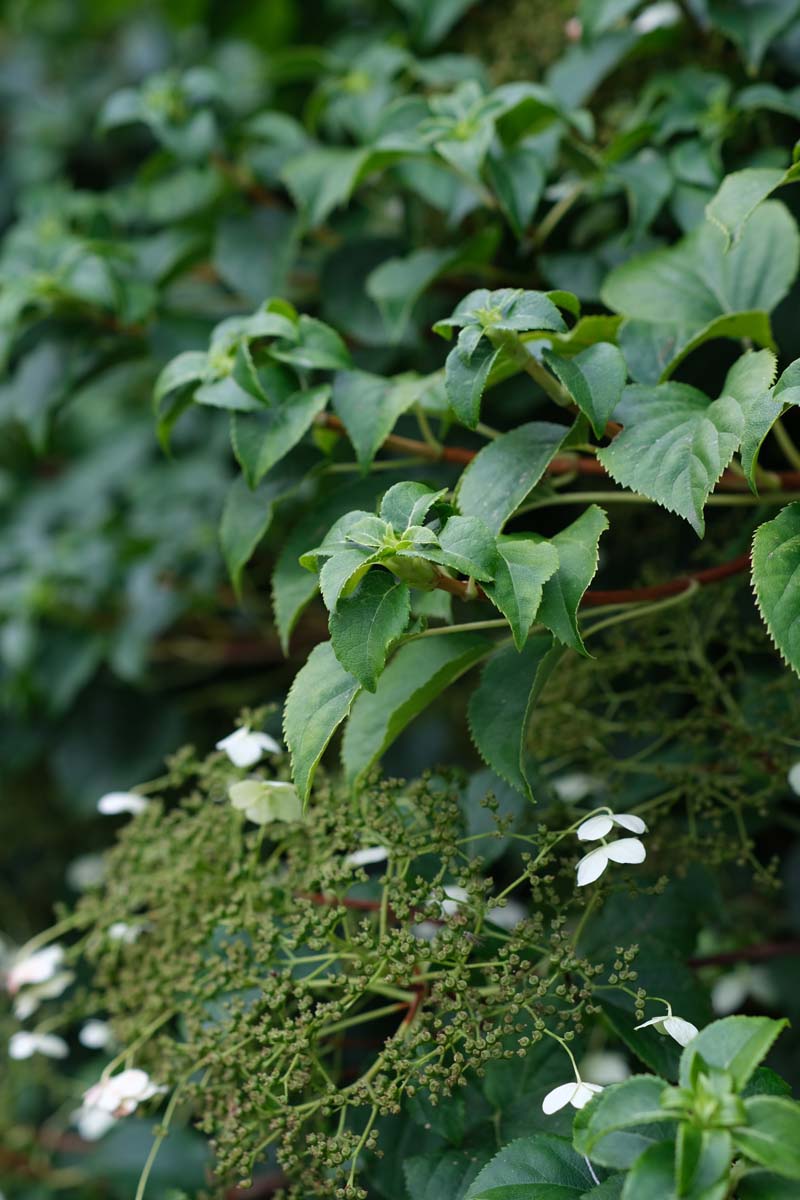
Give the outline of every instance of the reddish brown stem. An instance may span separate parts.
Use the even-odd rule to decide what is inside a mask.
[[[775,958],[800,956],[800,939],[781,943],[762,943],[729,951],[689,958],[689,965],[696,968],[708,966],[721,966],[743,962],[767,961]]]

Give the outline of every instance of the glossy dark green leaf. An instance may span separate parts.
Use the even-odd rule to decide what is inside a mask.
[[[569,432],[567,427],[548,422],[533,422],[521,425],[485,445],[462,474],[456,493],[457,502],[461,513],[479,518],[496,534],[538,482]]]

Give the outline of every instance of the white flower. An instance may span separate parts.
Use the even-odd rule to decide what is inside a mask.
[[[78,1035],[78,1039],[83,1046],[92,1049],[105,1049],[113,1039],[111,1028],[108,1023],[97,1019],[90,1019],[84,1023]]]
[[[66,872],[66,881],[71,888],[76,891],[85,891],[101,883],[105,875],[106,867],[105,857],[101,854],[86,854],[76,857],[68,866]]]
[[[120,921],[111,924],[108,929],[108,937],[114,941],[118,941],[128,944],[133,944],[144,930],[144,926],[139,924],[132,924]]]
[[[790,788],[795,794],[800,795],[800,762],[795,762],[788,772],[787,780]]]
[[[105,794],[98,800],[97,809],[102,815],[118,815],[124,813],[129,813],[136,816],[148,806],[148,800],[135,792],[110,792]]]
[[[455,915],[458,911],[461,905],[469,899],[469,894],[467,890],[462,887],[455,885],[445,885],[443,890],[446,898],[440,902],[440,908],[443,915],[446,916]]]
[[[600,1085],[585,1082],[581,1080],[576,1080],[565,1084],[559,1085],[547,1093],[542,1103],[542,1110],[546,1115],[550,1115],[563,1108],[568,1104],[577,1109],[583,1108],[592,1098],[596,1094],[603,1090]]]
[[[735,969],[716,980],[711,991],[711,1002],[714,1012],[720,1015],[726,1015],[736,1012],[751,995],[761,1005],[768,1008],[774,1006],[776,999],[775,989],[767,971],[762,967],[740,964]]]
[[[64,958],[64,950],[59,944],[52,944],[29,954],[19,954],[12,960],[12,964],[6,975],[6,988],[12,996],[24,985],[43,984],[55,976]]]
[[[293,784],[283,781],[244,780],[230,785],[228,792],[233,807],[243,812],[248,820],[260,825],[278,821],[295,822],[302,819],[302,803]]]
[[[525,920],[528,914],[527,910],[524,905],[514,900],[509,900],[502,906],[495,906],[489,909],[486,914],[488,920],[499,927],[508,930],[512,930]]]
[[[652,1026],[661,1034],[670,1036],[683,1048],[698,1034],[697,1026],[679,1017],[673,1016],[671,1010],[665,1015],[655,1017],[636,1026],[637,1030]]]
[[[598,847],[582,858],[577,865],[577,886],[584,886],[595,881],[602,875],[611,861],[619,863],[637,864],[643,862],[646,856],[646,851],[642,842],[637,838],[624,838]]]
[[[101,1080],[86,1091],[83,1098],[83,1108],[98,1109],[115,1117],[130,1116],[136,1109],[138,1104],[166,1091],[166,1087],[156,1085],[145,1071],[133,1067]]]
[[[346,856],[345,863],[350,866],[357,867],[376,864],[387,860],[389,856],[389,850],[383,846],[375,846],[361,849],[355,851]]]
[[[216,749],[223,750],[234,765],[241,768],[248,768],[258,762],[265,753],[280,753],[281,747],[272,737],[265,733],[257,731],[252,731],[247,727],[240,727],[216,743]]]
[[[603,1085],[610,1085],[621,1082],[630,1077],[631,1071],[628,1063],[623,1055],[614,1051],[590,1051],[583,1059],[580,1064],[580,1070],[591,1076]]]
[[[74,974],[69,971],[62,971],[40,984],[26,986],[22,992],[15,997],[13,1008],[14,1014],[19,1021],[26,1021],[37,1011],[42,1001],[59,997],[74,980]]]
[[[562,775],[552,780],[551,785],[558,798],[565,803],[577,803],[593,792],[601,791],[603,784],[602,780],[583,772],[571,772]]]
[[[108,1130],[117,1123],[113,1115],[97,1107],[85,1105],[72,1113],[72,1119],[76,1126],[81,1137],[86,1141],[94,1141],[103,1137]]]
[[[20,1031],[13,1034],[9,1041],[8,1053],[11,1058],[19,1060],[28,1058],[38,1053],[47,1057],[61,1059],[68,1055],[68,1044],[60,1037],[56,1035]]]
[[[641,818],[633,814],[624,813],[618,814],[608,812],[596,815],[589,818],[577,828],[576,833],[579,840],[592,841],[604,838],[611,832],[614,826],[621,827],[634,834],[638,835],[647,831],[647,826]]]

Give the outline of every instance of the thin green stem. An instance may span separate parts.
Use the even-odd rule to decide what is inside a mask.
[[[573,492],[542,497],[518,508],[513,515],[518,516],[542,508],[567,504],[612,503],[637,504],[651,504],[655,502],[639,493],[604,490]],[[797,498],[797,492],[778,491],[756,496],[745,493],[715,494],[708,497],[706,504],[711,506],[730,507],[742,506],[751,507],[763,504],[782,504]]]
[[[182,1085],[178,1084],[175,1089],[166,1108],[159,1132],[155,1137],[141,1173],[135,1195],[134,1200],[143,1200],[149,1177],[162,1144],[168,1134],[171,1121],[178,1103]]]
[[[454,633],[491,629],[508,628],[507,619],[499,618],[438,627],[411,634],[403,640],[403,644],[426,637],[439,636]]]
[[[628,607],[625,611],[610,616],[604,620],[596,623],[584,632],[584,639],[602,630],[614,625],[649,616],[654,613],[685,602],[700,588],[696,580],[690,580],[684,590],[668,598],[651,603]]]
[[[437,454],[441,453],[442,447],[441,443],[434,434],[427,417],[421,405],[415,405],[415,414],[419,428],[424,440]]]
[[[533,236],[533,246],[538,249],[546,242],[557,226],[579,198],[587,186],[587,180],[580,180],[550,209],[538,226]]]

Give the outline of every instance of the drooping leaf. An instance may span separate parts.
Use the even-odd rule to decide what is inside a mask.
[[[800,177],[800,164],[796,164],[787,170],[766,167],[762,168],[749,168],[729,174],[723,180],[718,190],[706,208],[706,217],[723,231],[726,239],[726,246],[735,245],[739,240],[746,224],[760,203],[779,187],[795,181]]]
[[[793,502],[780,511],[776,517],[760,526],[755,532],[752,551],[752,579],[758,606],[773,642],[788,665],[800,675],[800,629],[797,618],[800,607],[800,502]]]
[[[490,640],[475,633],[454,633],[450,635],[416,639],[401,647],[381,676],[375,694],[364,695],[355,704],[343,738],[342,757],[347,778],[352,782],[376,762],[407,725],[447,687],[489,652],[493,646]]]
[[[414,306],[419,297],[455,257],[451,250],[418,249],[403,258],[389,259],[373,270],[367,278],[366,287],[367,294],[374,300],[380,310],[391,340],[399,341],[404,334]]]
[[[597,570],[599,539],[608,526],[606,513],[596,505],[591,505],[575,522],[550,539],[559,556],[558,571],[544,584],[542,601],[538,613],[538,619],[564,644],[582,654],[587,654],[578,626],[577,613],[581,599]]]
[[[445,368],[445,378],[448,400],[457,418],[469,428],[474,428],[479,419],[483,394],[491,371],[500,358],[502,351],[496,348],[485,338],[481,338],[476,345],[472,329],[462,330],[457,344],[447,357]]]
[[[493,533],[497,533],[539,480],[569,432],[566,427],[548,422],[533,422],[521,425],[485,445],[464,471],[458,485],[456,497],[461,514],[479,517]]]
[[[742,466],[752,492],[757,492],[755,477],[758,455],[764,439],[782,410],[782,401],[774,395],[772,388],[776,362],[774,354],[770,350],[748,351],[738,359],[728,372],[720,395],[734,397],[744,414],[744,428],[740,453]]]
[[[251,489],[243,477],[236,479],[229,490],[223,511],[220,526],[220,541],[227,568],[237,596],[240,592],[242,571],[271,524],[276,501],[298,484],[309,464],[304,460],[285,459],[286,470],[275,471],[255,489]]]
[[[409,618],[410,595],[408,586],[385,570],[378,569],[368,571],[354,592],[340,601],[330,620],[331,643],[340,664],[370,692],[374,692],[392,643],[403,633]]]
[[[490,155],[487,161],[487,173],[490,184],[507,219],[516,236],[521,239],[532,219],[539,203],[546,179],[546,170],[539,152],[532,147],[522,145],[514,147],[496,155]]]
[[[544,585],[558,569],[559,557],[555,546],[549,542],[509,536],[499,538],[497,544],[498,555],[494,581],[485,583],[483,589],[509,621],[517,650],[522,650],[540,606]]]
[[[316,415],[325,408],[330,394],[329,386],[324,385],[305,391],[298,391],[283,404],[251,414],[232,416],[232,439],[234,451],[246,478],[252,487],[258,485],[271,468],[297,444],[312,424]]]
[[[701,537],[704,531],[703,506],[739,446],[744,429],[744,418],[739,403],[726,395],[711,403],[701,391],[684,384],[666,383],[652,387],[634,384],[626,389],[616,415],[625,427],[610,445],[598,452],[598,459],[615,481],[644,495],[687,520]]]
[[[625,360],[618,346],[605,342],[597,342],[571,358],[564,358],[548,350],[543,353],[544,360],[556,374],[579,408],[589,419],[597,437],[601,437],[609,420],[621,398],[627,375]]]
[[[379,448],[391,432],[398,419],[415,401],[415,391],[407,380],[394,380],[360,371],[348,371],[337,374],[334,381],[332,400],[334,410],[342,421],[355,450],[358,462],[364,468],[368,467]]]
[[[466,1200],[569,1200],[578,1200],[593,1183],[591,1172],[583,1158],[573,1150],[568,1139],[545,1133],[538,1133],[519,1139],[502,1148],[477,1176],[467,1193]]]
[[[156,433],[163,450],[168,451],[171,430],[180,414],[188,408],[191,402],[192,390],[197,387],[206,375],[208,358],[204,351],[186,351],[170,361],[163,369],[156,380],[154,388],[153,403],[156,416]]]
[[[470,699],[468,714],[471,735],[477,749],[488,766],[516,789],[533,800],[529,778],[526,768],[528,728],[534,705],[563,652],[549,635],[530,636],[521,652],[511,645],[501,649],[488,661],[482,673],[480,683]]]
[[[358,681],[345,671],[337,659],[329,641],[314,647],[307,661],[295,678],[286,700],[283,721],[284,737],[291,754],[293,779],[303,802],[307,800],[318,763],[337,727],[346,717],[360,688]]]
[[[748,2],[731,4],[725,0],[709,0],[708,13],[713,25],[735,42],[742,57],[752,72],[757,71],[770,44],[796,16],[798,9],[797,0],[759,0],[755,3]]]
[[[703,1063],[729,1072],[733,1078],[733,1085],[738,1090],[743,1088],[780,1033],[787,1025],[786,1020],[774,1020],[764,1017],[730,1016],[714,1022],[701,1031],[686,1047],[681,1055],[680,1068],[680,1086],[688,1086],[691,1082],[694,1065],[697,1058]]]
[[[800,1181],[800,1104],[788,1097],[766,1096],[756,1096],[745,1100],[744,1105],[748,1124],[735,1130],[734,1139],[737,1148],[750,1159],[768,1168],[779,1175]]]

